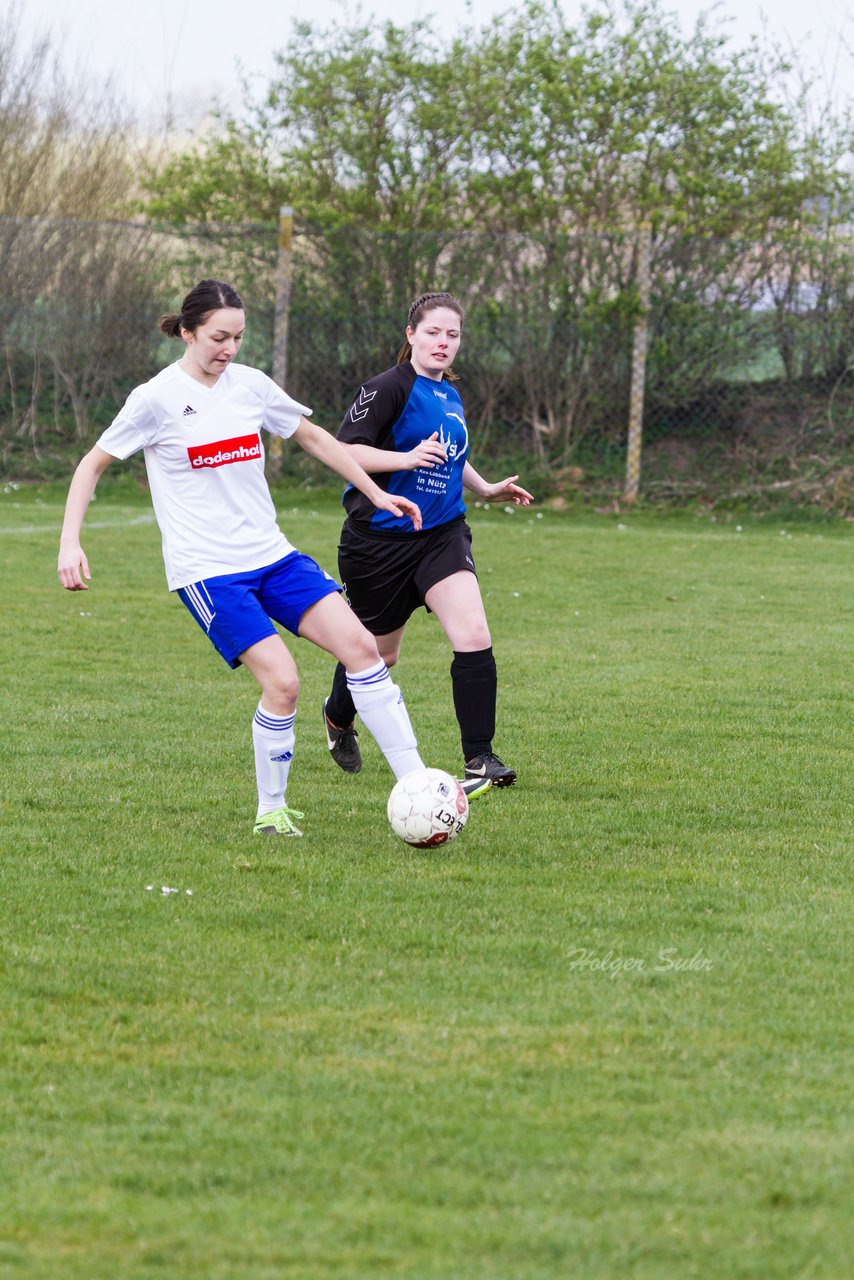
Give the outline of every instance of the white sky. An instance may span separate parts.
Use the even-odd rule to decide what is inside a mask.
[[[440,30],[447,35],[468,16],[478,25],[513,7],[512,0],[367,0],[361,5],[331,0],[179,0],[0,0],[0,14],[16,9],[27,36],[40,29],[54,32],[68,66],[81,65],[98,78],[117,75],[135,112],[154,126],[163,122],[167,101],[176,120],[185,125],[195,124],[214,95],[235,108],[241,101],[238,66],[264,84],[273,71],[271,52],[288,44],[293,19],[307,19],[319,24],[373,14],[402,25],[416,18],[434,16]],[[818,73],[823,88],[839,103],[854,101],[854,0],[718,0],[662,0],[662,10],[676,14],[685,35],[690,33],[699,14],[714,9],[723,19],[734,48],[745,45],[752,34],[766,34],[799,53],[801,60]],[[570,21],[579,19],[582,0],[561,0]]]

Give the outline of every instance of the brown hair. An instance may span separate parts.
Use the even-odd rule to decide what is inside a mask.
[[[413,301],[409,309],[406,326],[414,330],[427,313],[438,308],[447,308],[459,314],[461,326],[464,318],[464,311],[462,306],[454,296],[447,292],[423,293]],[[397,363],[401,364],[410,359],[412,352],[411,344],[406,340],[398,353]],[[458,377],[450,368],[444,371],[444,377],[451,381],[456,381]]]
[[[163,333],[170,337],[180,337],[181,328],[193,333],[216,309],[229,308],[244,310],[244,304],[237,291],[229,284],[211,279],[207,279],[198,283],[187,295],[183,301],[180,314],[168,314],[160,318],[159,327]]]

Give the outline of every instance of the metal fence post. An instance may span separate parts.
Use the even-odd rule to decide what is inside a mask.
[[[638,261],[637,279],[640,309],[634,325],[626,477],[623,497],[628,504],[634,503],[638,496],[641,464],[642,430],[649,306],[650,302],[650,280],[652,231],[650,222],[639,225],[637,245]]]
[[[275,300],[272,373],[273,380],[284,389],[287,375],[287,356],[289,311],[293,258],[293,207],[283,205],[279,211],[279,233],[275,285]],[[275,474],[281,469],[282,443],[281,437],[274,436],[270,438],[269,451],[270,470]]]

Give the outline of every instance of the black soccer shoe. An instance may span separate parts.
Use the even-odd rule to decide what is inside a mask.
[[[494,787],[504,787],[512,785],[516,781],[517,775],[514,770],[504,765],[502,761],[493,752],[487,751],[465,762],[465,779],[489,779]]]
[[[340,768],[346,772],[353,774],[358,773],[362,767],[362,760],[357,740],[357,733],[352,724],[342,729],[337,728],[329,720],[326,714],[327,697],[323,704],[323,722],[326,735],[327,745],[333,759]]]

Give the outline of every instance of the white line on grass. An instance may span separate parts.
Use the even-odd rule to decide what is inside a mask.
[[[118,527],[127,527],[155,523],[155,517],[153,511],[128,519],[107,520],[99,521],[87,521],[84,527],[84,534],[90,530]],[[59,534],[59,525],[55,523],[47,526],[38,526],[34,525],[0,528],[0,535],[29,535],[43,533]]]

